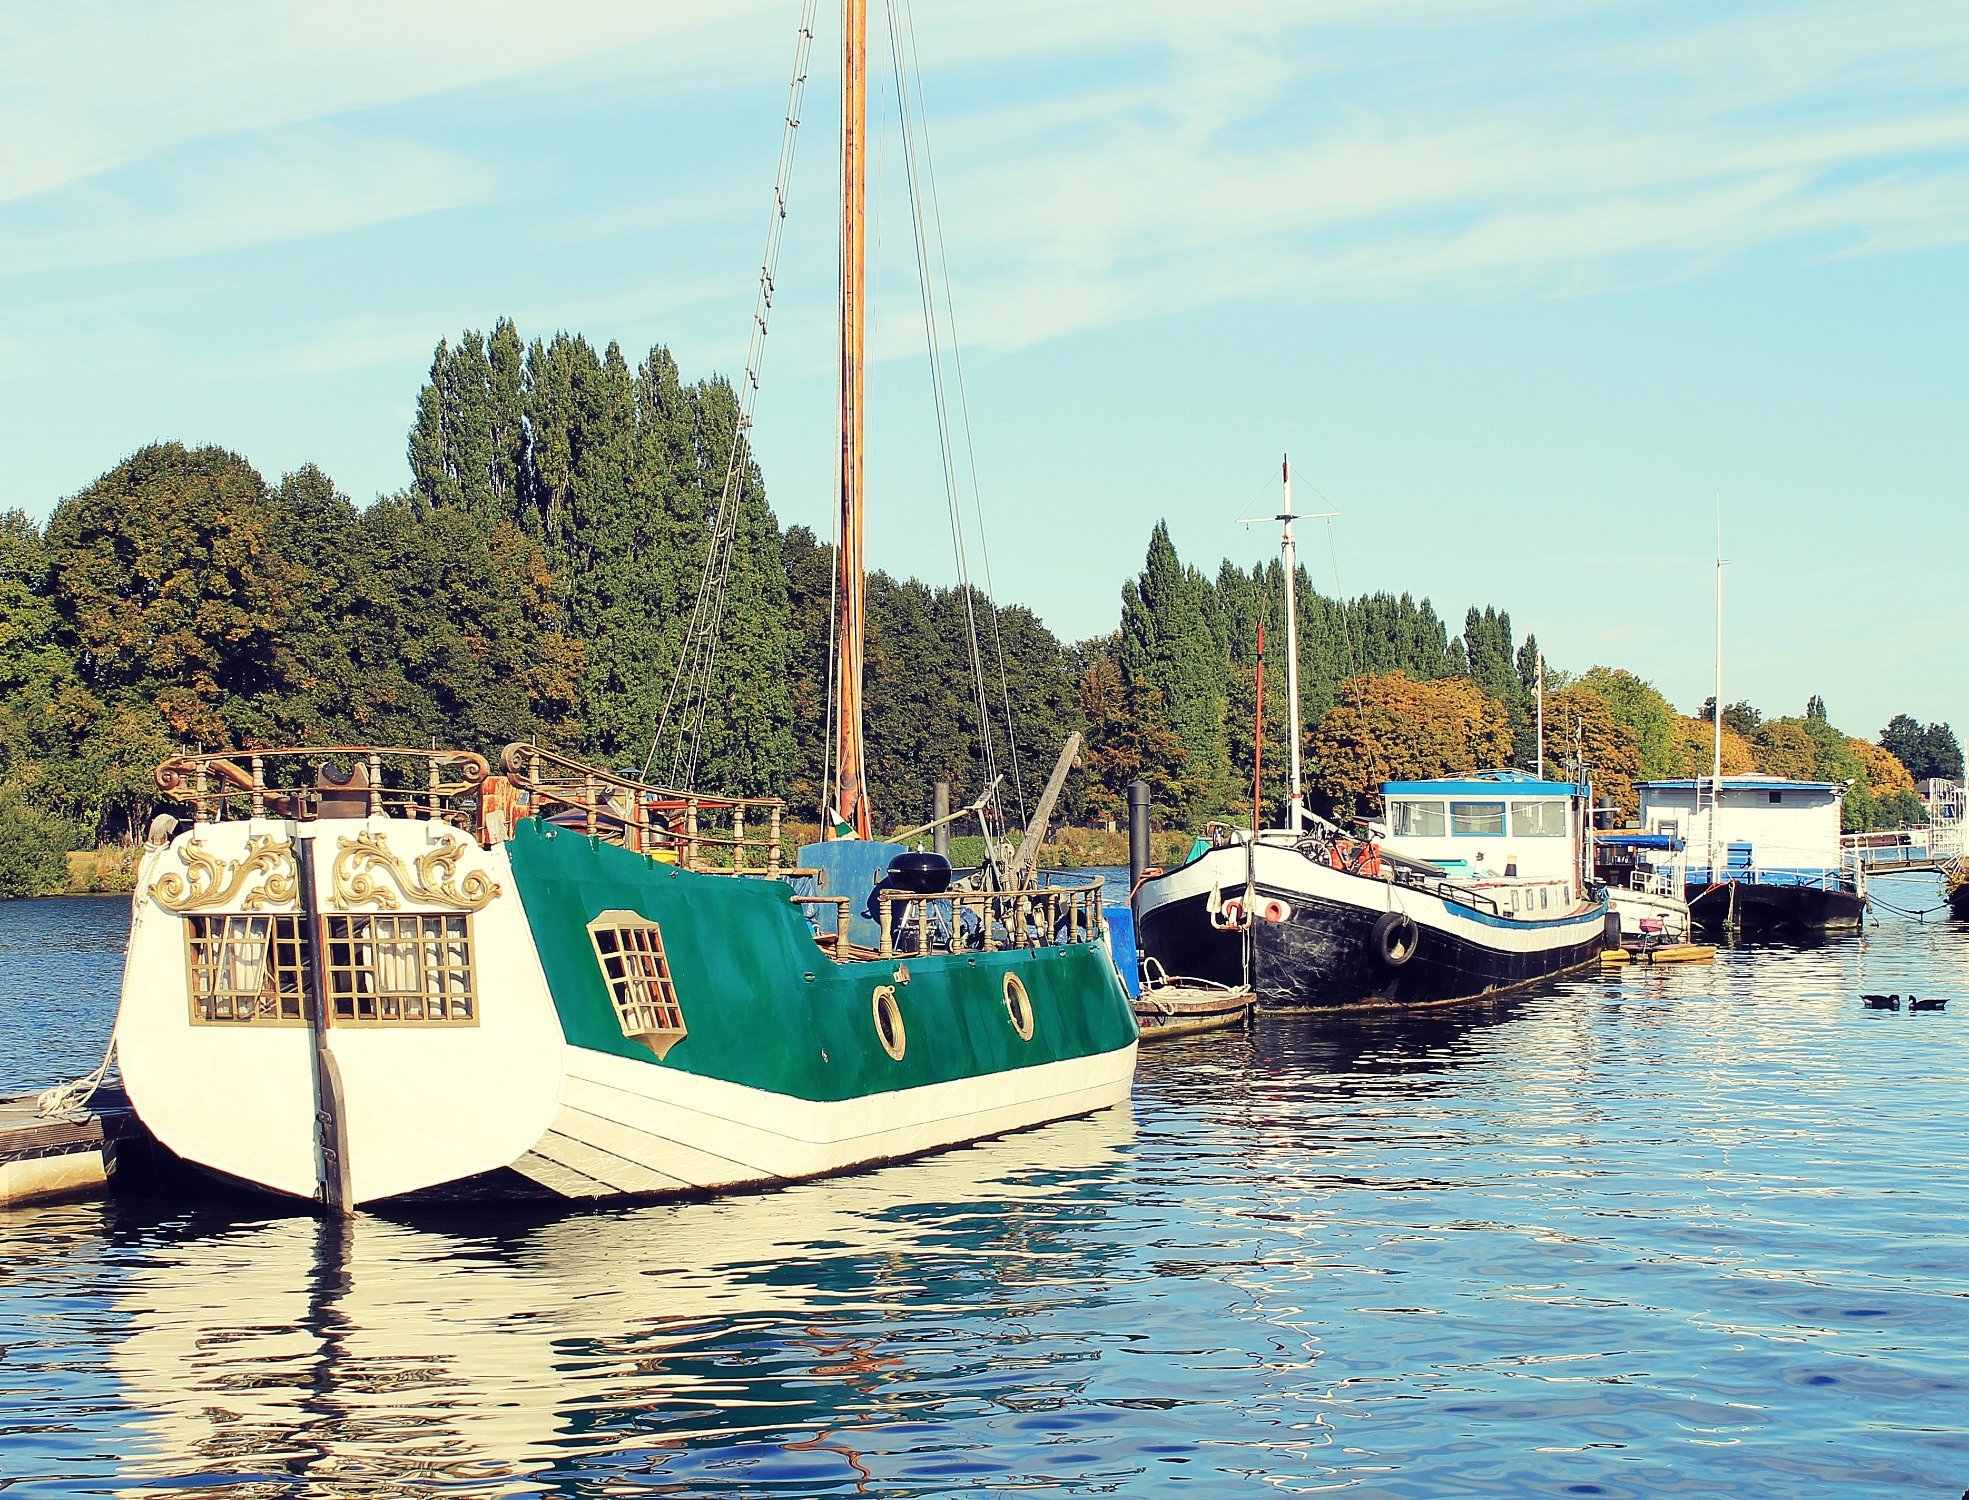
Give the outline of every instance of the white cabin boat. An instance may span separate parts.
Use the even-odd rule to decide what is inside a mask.
[[[1864,873],[1849,860],[1841,842],[1842,783],[1800,781],[1760,774],[1714,778],[1667,780],[1639,784],[1639,821],[1646,832],[1680,840],[1683,846],[1670,863],[1698,925],[1712,930],[1732,925],[1747,931],[1823,931],[1857,928],[1865,909]]]

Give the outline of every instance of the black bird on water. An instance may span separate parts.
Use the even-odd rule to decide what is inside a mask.
[[[1908,1008],[1913,1011],[1940,1011],[1944,1009],[1947,1003],[1947,999],[1942,997],[1918,998],[1911,994],[1908,997]]]
[[[1880,1010],[1900,1010],[1900,997],[1897,993],[1885,995],[1869,994],[1861,996],[1865,1008]]]

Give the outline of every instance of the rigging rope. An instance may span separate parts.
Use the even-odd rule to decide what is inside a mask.
[[[985,599],[991,607],[989,618],[999,680],[1012,782],[1023,826],[1029,823],[1016,726],[1011,702],[1002,631],[989,553],[988,536],[978,476],[973,430],[968,409],[968,396],[962,364],[962,344],[957,334],[953,292],[928,128],[921,133],[926,179],[950,333],[950,352],[956,380],[958,411],[964,438],[973,509],[985,582]],[[903,0],[911,69],[917,81],[918,118],[927,118],[921,87],[922,72],[917,52],[912,3]]]
[[[892,62],[924,324],[932,394],[959,587],[962,592],[985,783],[995,784],[1000,773],[977,619],[978,591],[972,582],[951,427],[951,417],[925,207],[925,193],[918,180],[931,176],[920,69],[914,66],[913,17],[907,0],[901,0],[905,17],[899,21],[896,0],[885,0]],[[946,314],[955,344],[954,306],[950,306],[946,276]],[[914,121],[912,125],[910,77],[916,78]],[[919,167],[917,133],[923,134],[923,160]],[[904,29],[909,34],[909,56],[905,58]],[[942,246],[939,223],[939,254]]]
[[[814,31],[817,0],[803,0],[767,237],[738,404],[719,501],[712,518],[699,590],[663,709],[642,773],[646,777],[677,716],[667,776],[672,785],[688,786],[695,781],[729,587],[731,565],[749,460],[748,440],[766,342]]]

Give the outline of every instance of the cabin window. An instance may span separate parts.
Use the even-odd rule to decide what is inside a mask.
[[[648,1046],[661,1059],[688,1032],[670,973],[658,924],[632,912],[611,910],[594,919],[588,930],[624,1036]]]
[[[269,1023],[306,1023],[310,1018],[304,983],[306,956],[298,915],[194,915],[187,918],[188,968],[192,1022],[215,1024]]]
[[[1515,801],[1510,804],[1511,829],[1514,836],[1527,837],[1563,837],[1566,833],[1566,809],[1562,800],[1557,797],[1537,800]]]
[[[477,1010],[468,916],[463,914],[385,913],[325,916],[323,934],[326,965],[326,997],[333,1022],[384,1025],[477,1024]]]
[[[1769,793],[1769,802],[1772,804],[1779,804],[1782,800],[1782,793],[1778,791],[1773,791]]]
[[[1473,801],[1469,802],[1453,802],[1449,803],[1450,831],[1453,836],[1501,836],[1505,830],[1505,802]]]
[[[1397,801],[1391,804],[1392,831],[1397,836],[1420,837],[1440,837],[1445,835],[1447,828],[1444,802]]]

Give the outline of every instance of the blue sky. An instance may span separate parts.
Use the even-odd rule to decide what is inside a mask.
[[[1301,508],[1344,512],[1303,554],[1320,585],[1427,594],[1454,626],[1468,603],[1503,605],[1560,666],[1628,665],[1690,710],[1710,691],[1715,506],[1729,557],[1726,697],[1794,713],[1817,691],[1843,728],[1872,735],[1895,711],[1969,727],[1957,652],[1969,634],[1969,8],[1958,0],[1734,5],[1456,0],[1008,0],[986,7],[912,0],[995,585],[1071,638],[1110,628],[1153,521],[1166,516],[1186,561],[1255,560],[1275,543],[1235,519],[1273,507],[1279,453],[1292,452]],[[529,338],[567,327],[636,354],[663,341],[692,376],[742,366],[799,4],[528,3],[14,3],[1,10],[0,385],[8,475],[0,502],[40,516],[143,442],[163,436],[236,448],[271,477],[313,460],[360,502],[407,482],[403,437],[436,339],[510,314]],[[824,0],[757,433],[779,515],[826,530],[831,506],[834,16]],[[870,561],[944,582],[952,573],[894,129],[878,140]],[[893,88],[876,69],[877,118],[893,119]]]

